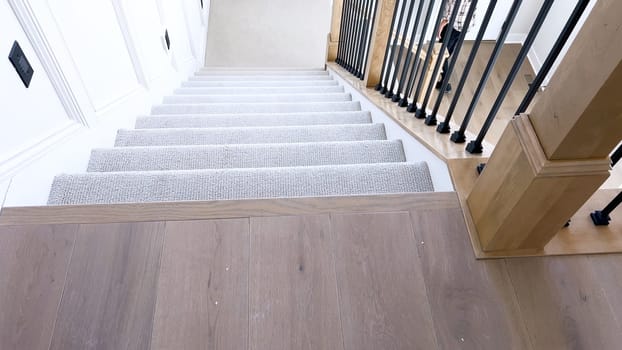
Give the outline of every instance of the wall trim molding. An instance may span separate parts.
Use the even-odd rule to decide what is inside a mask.
[[[138,83],[149,89],[151,83],[145,71],[140,58],[141,57],[139,48],[134,41],[132,33],[133,29],[126,15],[122,0],[112,0],[111,2],[116,14],[116,19],[124,39],[126,48],[134,69],[134,70]]]
[[[67,121],[67,124],[42,137],[19,150],[11,155],[6,159],[0,162],[0,182],[9,180],[11,176],[17,173],[28,165],[44,155],[48,151],[52,149],[57,145],[67,140],[72,137],[78,132],[85,130],[82,125],[74,121]]]
[[[23,29],[39,59],[61,103],[70,119],[85,126],[90,126],[89,118],[81,106],[76,95],[63,71],[59,62],[33,10],[29,0],[7,0]]]

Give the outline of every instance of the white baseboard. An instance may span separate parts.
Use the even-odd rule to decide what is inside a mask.
[[[505,44],[523,44],[528,34],[524,33],[509,33],[507,37],[506,36]]]
[[[362,109],[370,111],[372,115],[372,119],[374,123],[384,123],[388,140],[401,140],[403,145],[407,161],[411,162],[416,161],[425,161],[428,165],[431,174],[435,192],[443,192],[454,191],[452,180],[446,163],[414,138],[387,115],[383,111],[370,101],[357,90],[353,88],[350,84],[328,68],[331,76],[339,82],[345,89],[345,91],[352,94],[353,100],[360,101]]]

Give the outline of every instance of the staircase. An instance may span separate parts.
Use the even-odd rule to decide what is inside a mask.
[[[153,107],[151,115],[137,118],[135,129],[118,131],[114,148],[93,149],[86,173],[59,175],[55,177],[48,200],[48,205],[100,204],[265,198],[335,196],[434,191],[426,162],[407,163],[400,140],[387,141],[384,124],[373,124],[369,111],[361,111],[361,107],[325,70],[253,70],[203,69],[195,74],[161,104]]]

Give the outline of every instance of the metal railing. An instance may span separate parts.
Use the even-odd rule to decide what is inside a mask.
[[[363,79],[369,54],[369,47],[377,10],[377,0],[344,0],[343,4],[337,57],[335,61],[337,63],[359,78]]]
[[[462,71],[457,71],[459,56],[463,48],[467,30],[460,30],[455,43],[449,44],[458,16],[458,11],[450,11],[449,19],[444,17],[448,5],[457,9],[464,5],[468,10],[460,20],[461,28],[470,28],[477,5],[485,2],[476,0],[396,0],[382,65],[379,83],[375,87],[377,91],[403,107],[430,126],[438,125],[436,131],[443,134],[449,134],[451,121],[461,100],[470,99],[459,128],[451,134],[450,140],[455,143],[466,143],[466,133],[476,108],[498,60],[513,23],[522,7],[526,6],[522,0],[514,0],[506,14],[497,9],[498,0],[489,0],[477,34],[471,46],[471,50]],[[354,74],[362,78],[367,60],[371,27],[365,19],[375,17],[375,3],[363,0],[345,0],[341,26],[345,31],[345,38],[340,44],[337,62]],[[476,154],[483,152],[483,141],[496,118],[551,9],[555,0],[544,0],[518,53],[490,109],[476,138],[467,144],[466,151]],[[572,12],[527,91],[515,114],[525,113],[551,70],[587,7],[589,0],[578,0]],[[485,34],[494,16],[501,16],[505,19],[483,71],[479,77],[475,77],[471,72]],[[451,74],[461,77],[441,123],[439,113],[442,104],[447,100],[442,92],[447,91]],[[467,81],[479,79],[476,90],[471,94],[463,93]],[[445,20],[444,35],[439,40],[439,31]],[[366,17],[367,9],[374,7],[373,15]],[[434,88],[441,91],[432,102]],[[443,78],[439,80],[439,72]]]

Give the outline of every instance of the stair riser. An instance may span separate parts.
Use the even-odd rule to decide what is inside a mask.
[[[256,103],[220,104],[193,104],[157,105],[152,108],[152,114],[216,114],[239,113],[291,113],[316,112],[361,111],[359,102],[338,102],[336,103],[297,103],[285,104]]]
[[[294,94],[254,95],[240,96],[236,95],[204,96],[165,96],[162,103],[169,104],[209,103],[250,103],[254,102],[261,103],[271,103],[320,102],[340,102],[351,101],[353,97],[348,93],[337,93],[333,94]]]
[[[157,129],[119,130],[115,144],[116,147],[133,146],[162,146],[185,145],[251,144],[274,143],[324,142],[347,141],[387,140],[383,124],[362,124],[360,125],[312,126],[296,127],[236,128],[192,129]]]
[[[371,141],[364,142],[310,143],[299,144],[203,146],[197,147],[190,146],[184,147],[134,147],[93,150],[87,171],[94,172],[178,170],[283,167],[307,166],[404,162],[405,158],[402,147],[401,142],[389,141]]]
[[[253,76],[251,77],[243,75],[237,76],[225,75],[209,76],[205,76],[202,75],[198,76],[192,76],[187,79],[190,81],[245,81],[249,80],[249,78],[255,81],[304,81],[308,80],[313,81],[333,80],[332,76],[324,75],[272,75],[274,76],[267,75]]]
[[[71,204],[92,204],[183,201],[194,200],[216,200],[322,196],[335,196],[369,194],[378,194],[434,191],[426,164],[388,163],[367,165],[352,165],[309,167],[183,171],[154,172],[101,173],[76,175],[60,175],[54,181],[49,201],[50,205]]]
[[[243,88],[239,87],[233,88],[222,87],[216,88],[180,88],[173,91],[177,95],[238,95],[242,96],[247,95],[260,95],[283,94],[301,94],[324,93],[342,93],[345,91],[343,87],[339,86],[323,86],[318,87],[289,87],[281,88],[275,87],[253,88]]]
[[[218,115],[201,116],[181,115],[142,117],[137,117],[135,128],[140,129],[163,128],[203,128],[226,127],[292,126],[311,125],[363,124],[372,122],[371,115],[367,112],[339,112],[335,113],[309,113],[277,114],[260,114]]]
[[[316,80],[309,80],[307,81],[192,81],[182,82],[181,86],[184,87],[307,87],[330,86],[338,86],[337,81],[331,80],[324,80],[320,81]]]

